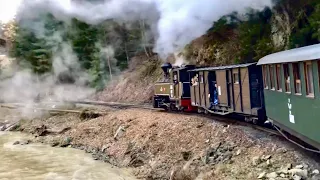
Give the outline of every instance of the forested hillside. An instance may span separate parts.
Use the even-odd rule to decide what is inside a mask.
[[[144,42],[144,32],[147,27],[141,22],[132,23],[129,30],[126,24],[120,24],[110,20],[101,24],[95,25],[89,25],[74,18],[69,24],[56,19],[49,13],[40,20],[44,27],[44,32],[40,34],[29,27],[26,27],[18,22],[12,23],[16,28],[8,30],[14,33],[14,38],[11,38],[11,50],[10,55],[16,58],[19,64],[26,66],[32,69],[35,74],[43,74],[52,71],[53,66],[52,62],[55,54],[63,49],[65,44],[70,45],[72,48],[68,55],[75,53],[82,69],[88,72],[92,77],[92,86],[104,86],[103,80],[109,80],[112,75],[127,68],[131,58],[138,54],[143,53],[147,56],[152,53]]]
[[[236,13],[221,18],[203,37],[196,40],[188,46],[187,57],[190,59],[194,59],[196,63],[203,64],[218,64],[239,63],[256,61],[260,58],[268,54],[279,51],[319,43],[320,37],[320,1],[314,0],[301,0],[297,1],[285,0],[278,0],[273,9],[266,8],[263,12],[249,11],[246,18],[239,18]]]
[[[119,22],[110,20],[94,25],[90,25],[73,18],[70,22],[59,21],[50,14],[41,17],[39,21],[44,22],[44,31],[40,35],[25,26],[20,22],[11,23],[4,28],[5,35],[10,42],[11,55],[17,59],[18,64],[29,67],[37,74],[43,74],[52,71],[54,54],[66,49],[64,45],[68,44],[80,63],[80,68],[91,74],[90,84],[101,89],[112,78],[128,68],[129,63],[135,64],[140,67],[131,67],[130,72],[133,72],[135,68],[140,69],[143,64],[153,66],[150,71],[154,71],[154,66],[159,64],[158,59],[152,50],[154,45],[154,38],[150,34],[150,27],[142,20],[134,22]],[[200,65],[219,65],[236,63],[253,62],[268,54],[287,49],[319,43],[320,37],[320,1],[316,0],[275,0],[275,5],[272,9],[268,8],[261,12],[249,10],[245,17],[235,13],[227,15],[212,23],[212,28],[204,35],[186,46],[183,54],[186,61]],[[151,69],[139,70],[141,76],[159,76],[159,73],[148,73]],[[150,61],[147,63],[136,63],[137,59],[143,62]],[[151,83],[158,78],[153,78],[147,83]],[[66,77],[74,74],[62,74]],[[135,62],[130,61],[135,57]],[[72,66],[68,71],[72,71]]]

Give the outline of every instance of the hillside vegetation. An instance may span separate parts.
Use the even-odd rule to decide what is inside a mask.
[[[35,74],[56,73],[57,76],[70,77],[76,76],[76,68],[72,65],[62,70],[53,69],[57,53],[64,51],[63,59],[77,59],[81,69],[90,75],[90,85],[100,90],[104,89],[107,83],[113,80],[104,92],[98,96],[103,99],[124,100],[129,98],[132,102],[138,98],[132,98],[132,91],[142,91],[145,97],[143,101],[150,99],[149,95],[153,93],[151,85],[161,77],[161,71],[157,71],[162,61],[152,51],[155,40],[150,34],[150,27],[142,20],[130,23],[124,22],[119,23],[111,20],[95,25],[89,25],[74,18],[68,23],[58,21],[50,13],[38,18],[41,29],[40,33],[20,22],[11,22],[3,27],[3,32],[10,43],[11,54],[21,66],[31,68]],[[266,8],[261,13],[250,9],[245,16],[241,16],[235,12],[219,19],[203,36],[196,39],[186,46],[183,55],[189,63],[200,65],[220,65],[258,61],[261,57],[274,52],[319,43],[320,37],[320,1],[316,0],[274,0],[275,5],[272,9]],[[121,91],[130,93],[124,96]],[[139,93],[134,93],[139,98]],[[105,91],[108,95],[102,95]],[[122,71],[122,76],[118,76]]]
[[[302,1],[278,0],[273,9],[266,8],[263,12],[249,11],[245,18],[240,18],[236,13],[226,16],[215,22],[213,27],[203,36],[195,40],[188,46],[186,55],[187,59],[191,59],[195,63],[203,65],[218,65],[235,63],[254,62],[266,55],[276,52],[293,48],[319,43],[320,37],[320,2],[316,0],[308,0]]]

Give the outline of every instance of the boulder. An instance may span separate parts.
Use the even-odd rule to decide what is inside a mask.
[[[276,172],[271,172],[273,173],[269,173],[265,176],[268,178],[269,178],[269,179],[278,177],[278,176]]]
[[[304,166],[302,165],[299,165],[295,166],[295,169],[303,169]]]
[[[295,169],[290,169],[288,172],[293,176],[298,176],[302,178],[307,179],[308,177],[308,171],[304,169],[299,169],[293,168]]]
[[[26,145],[30,143],[32,141],[28,140],[22,140],[20,141],[16,141],[12,144],[14,145],[18,145],[18,144],[22,145]]]
[[[262,162],[260,157],[258,156],[254,157],[253,156],[252,163],[254,166],[258,165]]]
[[[260,173],[258,177],[258,179],[262,179],[266,177],[266,172],[262,172],[264,173]]]
[[[311,173],[315,175],[319,174],[319,170],[317,169],[316,169]]]
[[[125,128],[122,126],[120,126],[117,130],[114,136],[114,139],[117,140],[124,134]]]
[[[237,156],[241,154],[241,149],[239,149],[238,151],[237,149],[236,156]]]
[[[293,178],[293,180],[300,180],[303,179],[299,176],[298,175],[294,175]]]

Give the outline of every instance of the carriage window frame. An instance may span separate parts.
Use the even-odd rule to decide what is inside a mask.
[[[176,84],[178,83],[178,72],[177,71],[173,71],[173,83]]]
[[[314,97],[315,92],[314,79],[314,75],[313,66],[311,61],[307,61],[303,63],[304,65],[304,76],[305,80],[306,96],[309,97]],[[309,68],[307,67],[308,65],[309,67]],[[308,86],[311,85],[310,87]],[[312,69],[309,69],[310,68]]]
[[[293,63],[292,64],[293,77],[294,83],[294,91],[295,95],[302,95],[302,91],[301,76],[300,64],[299,62],[295,62]],[[298,90],[299,88],[300,92]]]
[[[282,83],[281,68],[281,64],[277,64],[275,65],[276,77],[276,90],[280,92],[282,92],[283,88],[282,87]]]
[[[195,72],[193,75],[193,79],[192,77],[191,80],[192,86],[198,86],[199,84],[199,72]]]
[[[239,78],[240,79],[239,77],[239,73],[237,72],[233,72],[233,80],[234,84],[239,84],[240,82]]]
[[[263,73],[264,89],[268,89],[269,87],[268,80],[268,76],[267,71],[268,73],[267,69],[268,69],[267,65],[263,65],[262,67]]]
[[[204,80],[203,75],[199,75],[198,79],[199,77],[199,81],[202,85],[204,82]]]
[[[283,69],[283,74],[285,86],[284,89],[285,87],[285,92],[287,93],[291,93],[291,82],[290,67],[288,63],[284,63],[283,65],[282,63]]]
[[[274,64],[271,64],[271,66],[270,64],[268,68],[269,72],[269,78],[270,82],[269,80],[270,84],[269,82],[270,86],[270,90],[275,90],[276,89],[275,86],[274,70]]]

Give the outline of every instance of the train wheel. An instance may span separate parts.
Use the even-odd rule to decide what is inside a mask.
[[[263,125],[263,122],[261,121],[257,118],[253,118],[252,121],[253,124],[258,125]]]
[[[177,111],[177,109],[174,104],[170,104],[170,111]]]

